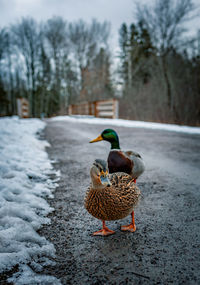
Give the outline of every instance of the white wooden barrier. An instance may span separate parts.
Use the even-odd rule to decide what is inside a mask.
[[[91,102],[83,103],[82,104],[70,105],[68,109],[68,114],[71,115],[91,115],[96,117],[105,118],[118,118],[119,108],[119,103],[117,99],[111,99],[107,100],[103,100]]]
[[[23,98],[18,98],[17,101],[17,108],[18,116],[21,118],[28,118],[29,116],[29,103],[27,99]]]

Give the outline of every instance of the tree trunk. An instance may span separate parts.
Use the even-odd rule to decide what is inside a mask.
[[[162,56],[162,64],[164,77],[166,85],[167,91],[167,103],[170,111],[172,111],[172,95],[171,88],[168,75],[167,70],[166,56],[164,56],[166,55]]]
[[[179,115],[174,101],[172,97],[172,89],[170,83],[169,77],[168,75],[167,68],[166,55],[162,56],[162,64],[164,77],[167,89],[167,102],[170,112],[173,117],[171,118],[175,123],[179,123]]]

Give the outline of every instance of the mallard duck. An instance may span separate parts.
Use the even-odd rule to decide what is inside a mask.
[[[120,149],[119,139],[117,133],[112,129],[105,129],[97,138],[89,142],[92,143],[104,140],[110,142],[111,146],[111,150],[108,156],[108,163],[109,173],[122,172],[124,172],[130,175],[135,183],[136,183],[136,179],[143,173],[145,168],[144,163],[141,157],[137,152],[131,151],[125,151],[125,152]]]
[[[102,229],[98,231],[93,233],[93,235],[100,235],[105,236],[116,233],[107,227],[106,226],[105,221],[115,220],[122,219],[131,214],[132,218],[131,224],[126,226],[122,226],[120,230],[134,232],[136,229],[134,218],[134,214],[133,207],[137,204],[140,195],[140,191],[133,181],[129,186],[126,185],[130,182],[131,178],[128,174],[122,173],[116,173],[109,175],[106,161],[100,159],[96,159],[93,164],[90,171],[91,179],[91,184],[86,193],[84,205],[88,212],[93,216],[98,219],[102,220],[103,225]]]

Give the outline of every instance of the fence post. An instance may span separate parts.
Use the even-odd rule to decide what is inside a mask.
[[[113,119],[118,119],[119,115],[119,103],[117,99],[113,99],[114,102],[113,103],[114,108],[113,113]]]
[[[72,105],[69,105],[68,108],[68,114],[69,116],[72,115],[73,112],[72,107],[73,109]]]
[[[17,108],[18,116],[21,118],[28,118],[29,116],[29,103],[27,99],[23,98],[17,98]]]
[[[98,102],[96,100],[94,103],[94,116],[97,117],[98,117],[98,111],[97,106]]]

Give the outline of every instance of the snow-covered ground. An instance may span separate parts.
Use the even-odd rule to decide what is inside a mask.
[[[36,232],[42,225],[50,223],[50,220],[45,216],[53,210],[44,198],[47,196],[52,197],[52,191],[56,186],[56,182],[49,179],[49,174],[55,174],[44,147],[48,146],[47,141],[37,139],[37,133],[45,127],[45,123],[38,119],[18,119],[18,117],[11,118],[1,118],[0,121],[0,213],[0,274],[10,269],[17,264],[19,264],[19,272],[15,273],[9,280],[16,284],[61,284],[56,278],[42,275],[42,269],[44,265],[52,263],[49,258],[55,255],[55,251],[54,246]],[[35,274],[34,269],[41,273]],[[59,173],[56,174],[58,180]]]
[[[58,116],[53,118],[50,120],[59,121],[64,121],[62,120],[73,122],[81,122],[91,124],[109,125],[136,128],[155,129],[169,131],[186,133],[193,134],[200,134],[200,127],[180,126],[181,125],[169,124],[155,123],[151,122],[135,121],[131,120],[115,119],[111,119],[97,118],[86,116]]]

